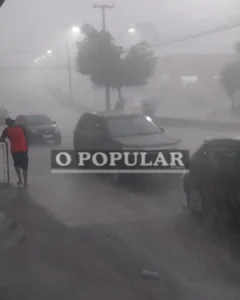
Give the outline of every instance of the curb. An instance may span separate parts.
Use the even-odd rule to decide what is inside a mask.
[[[160,127],[164,125],[164,126],[182,128],[189,128],[189,129],[193,128],[197,128],[205,130],[218,131],[235,131],[239,132],[240,128],[240,124],[232,122],[216,121],[198,120],[188,119],[176,118],[166,117],[162,117],[158,116],[153,118],[156,124]]]

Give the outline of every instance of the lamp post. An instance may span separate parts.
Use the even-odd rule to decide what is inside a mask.
[[[66,43],[66,49],[67,59],[68,81],[69,95],[69,99],[72,103],[74,101],[72,85],[72,80],[71,63],[71,58],[69,48],[69,39],[70,33],[75,35],[76,34],[80,34],[81,31],[79,27],[75,26],[73,26],[70,31],[67,32]]]
[[[100,5],[95,4],[94,3],[93,8],[100,9],[100,10],[102,13],[102,28],[103,32],[106,32],[106,9],[113,9],[114,7],[114,5],[108,5],[104,4]],[[111,111],[110,93],[110,87],[109,85],[105,85],[105,94],[106,106],[106,110]]]

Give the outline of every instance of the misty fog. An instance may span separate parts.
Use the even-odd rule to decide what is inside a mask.
[[[13,290],[22,299],[89,299],[144,300],[148,299],[223,300],[240,299],[239,262],[239,237],[210,231],[206,225],[194,220],[186,210],[186,198],[183,192],[181,177],[169,183],[158,181],[157,185],[127,186],[115,185],[109,180],[87,175],[66,174],[58,175],[50,173],[50,151],[56,146],[34,145],[29,151],[30,163],[29,190],[24,192],[15,187],[0,193],[1,200],[0,209],[9,212],[26,227],[27,244],[16,250],[0,256],[2,286],[7,286],[6,299],[14,300]],[[238,135],[239,116],[231,106],[230,96],[238,103],[239,89],[235,87],[229,97],[219,80],[220,73],[225,66],[239,60],[239,52],[234,47],[240,40],[240,2],[236,0],[180,0],[176,1],[158,0],[108,0],[107,4],[115,6],[106,11],[106,27],[125,52],[140,41],[147,41],[157,58],[156,69],[145,85],[121,86],[122,97],[125,101],[125,110],[140,113],[144,99],[156,100],[157,104],[154,115],[169,136],[180,139],[182,148],[189,150],[191,154],[199,148],[207,137],[232,137]],[[101,11],[93,8],[93,4],[106,4],[106,1],[72,0],[6,0],[0,11],[0,104],[7,108],[12,118],[22,114],[45,114],[58,125],[62,135],[61,149],[73,149],[73,138],[76,125],[82,113],[88,111],[105,111],[105,87],[97,88],[88,77],[77,72],[76,60],[78,51],[76,42],[83,41],[82,24],[90,24],[100,32],[102,26]],[[160,273],[160,280],[150,285],[139,278],[143,268]],[[192,120],[190,125],[166,125],[161,123],[161,118]],[[5,150],[0,144],[0,182],[4,181],[4,160],[1,154]],[[120,97],[115,86],[111,91],[111,103],[113,108]],[[222,130],[225,125],[206,126],[212,121],[235,124]],[[13,164],[10,156],[11,184],[15,186],[15,176]],[[10,270],[9,281],[5,277],[6,268]],[[195,125],[196,120],[203,124]]]

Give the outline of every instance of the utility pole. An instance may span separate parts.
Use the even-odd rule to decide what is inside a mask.
[[[100,5],[95,4],[94,3],[93,8],[97,8],[101,10],[102,14],[102,31],[105,32],[106,32],[106,13],[105,15],[106,9],[110,9],[114,8],[114,5],[108,5],[104,4]],[[110,93],[110,89],[109,85],[105,85],[105,94],[106,106],[106,110],[110,111],[111,110]]]
[[[68,78],[69,97],[69,99],[72,103],[74,101],[73,97],[72,82],[71,64],[71,59],[69,51],[69,37],[67,34],[66,42],[66,46],[67,62]]]

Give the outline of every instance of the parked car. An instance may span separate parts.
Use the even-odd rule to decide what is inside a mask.
[[[201,217],[219,217],[224,224],[236,224],[240,219],[240,186],[239,182],[240,174],[240,140],[236,138],[210,138],[205,140],[205,141],[193,155],[190,160],[190,171],[184,176],[183,185],[188,207],[194,216]]]
[[[108,113],[103,112],[99,113],[85,113],[81,115],[74,132],[74,148],[77,150],[85,149],[92,150],[104,150],[117,149],[121,150],[128,149],[150,150],[159,149],[163,147],[174,147],[180,143],[180,140],[169,136],[165,134],[165,130],[157,127],[153,122],[151,118],[137,113]]]
[[[150,117],[137,113],[108,113],[102,112],[100,113],[85,113],[81,115],[74,132],[74,149],[77,150],[136,150],[135,149],[147,151],[154,150],[159,150],[162,148],[175,148],[180,144],[180,140],[169,136],[165,134],[164,129],[160,129],[155,125]]]
[[[62,139],[60,130],[59,129],[56,124],[56,122],[51,120],[48,116],[44,115],[21,115],[17,116],[15,121],[17,125],[18,124],[22,125],[26,129],[30,144],[37,143],[41,143],[52,142],[57,145],[61,145],[61,139]]]

